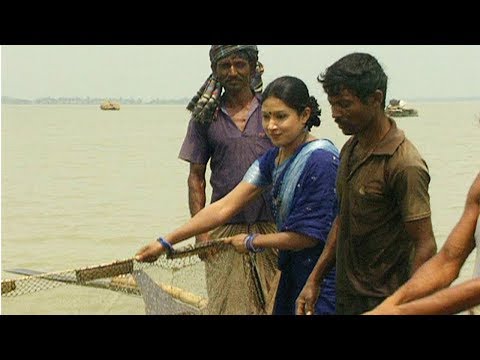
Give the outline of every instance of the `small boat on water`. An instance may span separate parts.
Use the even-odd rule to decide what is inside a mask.
[[[414,117],[418,116],[418,112],[416,109],[410,108],[405,107],[406,103],[402,100],[391,99],[393,100],[390,100],[389,104],[386,108],[386,113],[388,116],[397,117]]]
[[[104,101],[100,106],[101,110],[120,110],[120,104],[114,102],[108,101]]]

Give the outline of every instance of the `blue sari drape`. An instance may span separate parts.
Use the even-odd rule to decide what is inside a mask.
[[[271,203],[272,211],[275,216],[277,227],[280,232],[296,232],[318,240],[316,247],[299,250],[280,250],[279,255],[279,267],[282,271],[282,276],[277,294],[275,309],[275,314],[294,314],[296,300],[324,247],[330,229],[337,213],[337,201],[335,183],[339,160],[339,151],[329,140],[317,140],[301,146],[292,157],[279,166],[275,166],[275,159],[279,153],[279,148],[272,149],[254,163],[246,173],[243,180],[260,187],[266,187],[272,184],[271,197]],[[334,269],[325,278],[322,287],[322,292],[316,307],[316,313],[327,314],[334,313],[335,307],[335,274]]]

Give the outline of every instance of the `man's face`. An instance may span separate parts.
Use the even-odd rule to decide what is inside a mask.
[[[345,135],[354,135],[360,133],[370,126],[375,113],[375,111],[372,99],[368,99],[367,104],[362,103],[359,97],[355,95],[351,90],[343,89],[338,96],[328,96],[328,100],[331,106],[332,116],[339,127]]]
[[[216,64],[214,71],[217,79],[227,91],[237,91],[245,87],[250,87],[252,72],[252,68],[248,60],[235,53],[219,60]]]

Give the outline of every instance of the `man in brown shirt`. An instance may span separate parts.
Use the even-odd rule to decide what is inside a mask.
[[[333,64],[319,77],[332,108],[332,116],[344,134],[352,136],[341,150],[341,161],[337,178],[337,188],[340,210],[330,232],[326,246],[297,301],[297,314],[310,314],[321,289],[321,281],[332,265],[336,264],[337,314],[359,314],[374,308],[410,278],[414,271],[436,253],[436,246],[431,223],[431,213],[428,189],[430,178],[427,165],[417,150],[391,118],[384,113],[387,85],[387,77],[377,60],[369,54],[354,53],[344,57]]]

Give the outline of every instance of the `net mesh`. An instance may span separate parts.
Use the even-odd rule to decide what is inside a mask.
[[[220,241],[213,241],[199,245],[191,245],[180,248],[170,255],[161,255],[154,263],[139,263],[132,258],[104,264],[69,270],[45,273],[27,269],[12,269],[7,271],[16,274],[16,278],[3,280],[1,284],[2,306],[2,313],[22,313],[24,308],[41,299],[40,294],[47,290],[68,286],[97,292],[108,290],[119,294],[109,302],[125,302],[127,297],[135,297],[143,300],[145,314],[191,315],[198,314],[270,314],[279,273],[276,269],[276,254],[270,251],[260,254],[238,254],[233,247]],[[109,301],[103,295],[85,296],[71,293],[78,299],[71,307],[80,307],[96,301],[100,313],[108,313]],[[68,306],[59,312],[70,313]],[[233,271],[239,273],[232,278]],[[127,308],[124,313],[132,313]],[[90,299],[83,303],[82,298]],[[69,303],[68,294],[65,302]]]

